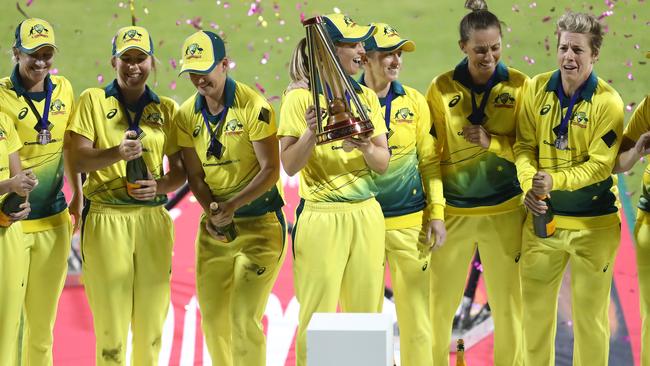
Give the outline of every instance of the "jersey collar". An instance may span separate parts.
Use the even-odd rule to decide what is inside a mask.
[[[12,88],[16,93],[17,97],[19,97],[27,95],[31,99],[37,101],[42,101],[45,97],[45,91],[37,92],[29,92],[24,88],[21,77],[19,71],[19,66],[20,65],[16,64],[10,78],[12,84]],[[51,84],[53,90],[57,87],[51,80],[49,72],[46,77],[44,82],[46,87]]]
[[[578,101],[583,100],[590,102],[595,91],[597,87],[598,82],[596,74],[592,71],[585,83],[578,98]],[[547,92],[554,92],[559,99],[559,90],[562,86],[561,79],[561,74],[560,70],[556,70],[552,75],[547,84],[546,89]],[[568,105],[569,101],[568,96],[565,99],[560,101],[562,105]]]
[[[153,102],[154,103],[160,104],[160,100],[158,96],[145,84],[145,90],[144,94],[140,98],[138,102],[143,104],[145,106]],[[104,88],[106,98],[113,97],[117,99],[120,91],[119,84],[115,78],[113,81]]]
[[[235,98],[236,86],[236,82],[228,76],[224,86],[224,98],[225,108],[229,108],[233,106]],[[196,94],[194,108],[194,113],[200,113],[201,111],[206,105],[205,97],[201,95],[197,92]]]
[[[485,85],[475,85],[470,74],[468,64],[468,60],[466,56],[457,66],[456,65],[453,76],[453,79],[469,89],[475,92],[479,93],[485,91]],[[502,62],[498,62],[495,71],[496,73],[494,82],[493,86],[500,82],[507,81],[509,80],[509,73],[507,68]]]
[[[392,92],[395,96],[402,96],[406,95],[405,91],[402,84],[397,80],[391,82],[390,87],[390,88]],[[359,84],[364,85],[362,86],[367,86],[365,82],[365,74],[366,73],[362,74],[359,80]],[[379,99],[380,103],[383,107],[385,101],[385,97],[383,98],[380,97]]]

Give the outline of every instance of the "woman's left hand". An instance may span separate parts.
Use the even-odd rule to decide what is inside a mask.
[[[144,201],[148,201],[152,200],[156,197],[157,189],[157,182],[150,173],[148,180],[138,180],[133,183],[140,185],[140,188],[130,190],[129,195],[137,200]]]
[[[372,153],[374,146],[371,140],[371,136],[368,134],[365,135],[358,135],[354,137],[349,137],[343,140],[342,147],[345,152],[350,152],[355,148],[360,150],[363,154]]]
[[[485,149],[488,149],[491,141],[491,136],[489,132],[481,125],[471,125],[463,127],[463,136],[466,141],[477,145]]]
[[[215,214],[210,214],[210,222],[214,225],[220,227],[226,226],[232,222],[234,218],[234,214],[235,208],[234,204],[228,201],[218,202],[218,210]]]

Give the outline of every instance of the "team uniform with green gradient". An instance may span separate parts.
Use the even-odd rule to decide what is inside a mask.
[[[433,364],[447,365],[449,361],[449,349],[454,314],[462,298],[469,265],[477,248],[481,256],[489,301],[495,325],[494,365],[522,365],[521,298],[518,261],[521,249],[521,231],[524,215],[521,203],[521,190],[517,179],[512,148],[515,138],[516,116],[521,104],[523,85],[528,76],[499,62],[494,75],[494,85],[488,96],[484,87],[474,85],[465,58],[455,69],[438,76],[432,81],[426,96],[434,128],[430,131],[436,135],[441,150],[440,166],[446,203],[445,214],[447,237],[445,244],[431,255],[431,316],[433,328]],[[462,128],[471,124],[467,117],[472,113],[472,90],[476,96],[477,106],[487,97],[483,126],[492,137],[488,150],[465,141]]]
[[[24,304],[25,325],[23,348],[23,356],[24,364],[35,365],[52,365],[53,328],[57,310],[58,300],[64,285],[71,239],[71,220],[67,208],[66,200],[62,191],[64,173],[63,150],[63,137],[74,107],[74,93],[70,83],[65,77],[48,75],[43,82],[53,88],[48,117],[52,139],[50,143],[44,145],[37,143],[38,127],[38,118],[33,112],[25,98],[31,99],[38,113],[43,117],[45,105],[46,92],[28,92],[24,89],[17,64],[11,76],[0,80],[0,103],[4,112],[10,117],[23,144],[19,152],[23,170],[31,169],[37,177],[39,183],[29,195],[31,210],[29,217],[21,223],[24,234],[24,243],[27,259],[26,267],[27,277]]]
[[[623,103],[617,92],[604,81],[591,74],[581,89],[571,116],[568,121],[568,150],[559,150],[554,145],[556,136],[553,131],[567,111],[569,98],[560,99],[558,89],[562,88],[560,71],[539,74],[528,82],[518,123],[517,143],[514,148],[519,179],[525,193],[532,187],[532,178],[539,169],[549,173],[553,181],[553,191],[549,194],[555,217],[557,229],[552,237],[544,239],[535,236],[532,225],[532,215],[528,215],[524,228],[521,262],[521,273],[524,304],[524,324],[536,323],[536,327],[524,327],[525,365],[554,366],[554,342],[557,314],[557,298],[565,268],[570,263],[572,282],[572,300],[574,311],[574,365],[607,366],[610,336],[608,314],[613,263],[620,240],[620,222],[614,192],[615,186],[611,174],[620,144],[623,127]]]
[[[27,275],[26,266],[26,253],[21,221],[14,223],[7,228],[0,227],[0,276],[0,333],[0,365],[10,365],[15,362],[20,321]],[[21,149],[21,142],[10,117],[4,113],[0,112],[0,182],[10,178],[9,155]],[[7,195],[0,195],[0,205]]]
[[[643,191],[638,206],[635,228],[636,256],[638,272],[642,323],[642,333],[641,366],[650,366],[650,322],[650,165],[645,168],[643,176]],[[639,104],[629,121],[624,132],[624,137],[636,142],[643,133],[650,131],[650,102],[647,97]]]
[[[385,218],[386,228],[386,255],[390,270],[400,332],[400,356],[402,365],[431,365],[433,361],[430,347],[432,334],[429,310],[429,274],[428,269],[430,254],[428,245],[418,242],[420,235],[424,235],[422,225],[432,219],[444,220],[444,201],[440,176],[439,159],[434,137],[429,133],[431,126],[429,109],[423,95],[414,89],[403,85],[397,81],[393,81],[390,86],[393,97],[391,104],[388,131],[388,144],[391,154],[388,170],[375,179],[379,192],[376,198],[380,204]],[[384,120],[386,120],[387,98],[380,98],[380,103],[383,108]],[[427,212],[426,218],[422,213]]]
[[[262,319],[269,296],[285,255],[285,222],[281,208],[284,204],[281,194],[281,181],[249,204],[236,210],[234,220],[239,235],[233,242],[225,243],[215,239],[205,230],[206,218],[204,214],[200,220],[196,242],[197,291],[202,317],[202,327],[212,360],[219,365],[266,365],[265,337],[263,332]],[[245,188],[261,170],[252,143],[275,136],[277,129],[273,109],[261,96],[248,86],[227,77],[225,85],[225,106],[227,113],[222,122],[218,116],[207,116],[213,132],[217,129],[217,139],[222,145],[223,156],[206,156],[210,143],[210,134],[203,118],[202,109],[207,108],[205,98],[197,93],[182,104],[177,118],[179,146],[194,148],[201,161],[205,174],[205,181],[210,188],[215,202],[228,200]]]
[[[163,194],[150,201],[138,201],[128,195],[126,188],[126,162],[122,160],[102,169],[88,173],[83,189],[86,201],[82,230],[83,281],[93,315],[96,340],[96,365],[125,365],[127,335],[131,324],[133,335],[133,363],[138,364],[156,364],[161,345],[162,328],[170,300],[171,251],[173,244],[173,221],[163,206],[167,199]],[[96,149],[108,149],[120,144],[129,126],[124,107],[118,101],[117,80],[103,89],[91,87],[82,93],[68,129],[92,141]],[[163,156],[179,152],[173,123],[178,106],[172,99],[158,96],[147,87],[139,103],[145,106],[139,125],[144,159],[155,180],[163,177]],[[136,111],[128,109],[133,118]]]
[[[383,301],[384,250],[384,221],[380,207],[375,198],[379,190],[375,181],[377,175],[367,165],[361,152],[356,149],[348,153],[342,149],[342,141],[315,146],[307,163],[300,172],[300,183],[299,190],[301,202],[297,210],[293,233],[294,274],[296,295],[300,304],[299,323],[296,339],[296,366],[306,366],[306,328],[314,312],[336,312],[338,304],[344,312],[380,312]],[[305,114],[308,107],[313,104],[311,93],[305,89],[295,89],[286,93],[283,98],[278,136],[290,136],[298,138],[307,130]],[[381,108],[376,93],[350,79],[375,128],[372,136],[378,136],[387,132],[381,113]],[[325,99],[321,94],[320,101],[322,106],[326,105]]]

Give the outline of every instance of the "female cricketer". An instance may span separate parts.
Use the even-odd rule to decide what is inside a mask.
[[[465,6],[471,10],[461,21],[459,47],[466,56],[454,69],[438,76],[432,82],[427,93],[427,99],[432,115],[432,120],[441,151],[440,166],[446,203],[445,220],[447,231],[446,245],[433,252],[431,258],[431,315],[433,330],[433,364],[447,365],[453,318],[463,295],[469,265],[478,247],[483,265],[487,292],[495,325],[494,342],[494,366],[522,365],[521,298],[518,263],[521,250],[521,230],[524,218],[520,187],[517,178],[512,147],[515,137],[517,111],[521,106],[523,85],[528,76],[515,69],[506,66],[500,61],[502,49],[501,23],[482,0],[468,0]]]
[[[59,297],[64,286],[72,233],[71,216],[74,216],[75,226],[81,223],[82,197],[80,175],[72,173],[63,155],[63,140],[74,106],[74,94],[70,82],[63,76],[49,74],[55,57],[55,33],[52,25],[43,19],[31,18],[21,22],[16,29],[13,50],[13,58],[16,64],[11,76],[0,80],[0,104],[2,109],[11,119],[23,145],[19,152],[23,169],[30,169],[38,178],[40,183],[29,195],[31,210],[29,217],[21,223],[27,257],[24,306],[24,327],[22,347],[24,365],[52,365],[53,330]],[[62,191],[64,174],[73,190],[69,209]]]
[[[182,104],[177,118],[178,140],[181,147],[191,189],[205,213],[200,221],[196,242],[196,277],[198,298],[202,317],[202,327],[212,361],[219,365],[266,366],[266,351],[262,320],[267,301],[285,256],[285,220],[280,207],[284,206],[279,178],[280,163],[274,111],[268,102],[250,87],[227,76],[229,62],[222,39],[213,32],[199,31],[188,37],[183,44],[181,73],[187,73],[197,92]],[[234,224],[236,237],[219,230]]]
[[[278,133],[280,137],[282,166],[290,176],[300,172],[300,204],[296,211],[296,220],[293,231],[294,274],[296,295],[300,304],[299,321],[296,344],[297,366],[306,366],[306,329],[314,312],[335,312],[340,301],[341,310],[348,312],[380,312],[383,301],[384,249],[384,221],[380,207],[375,198],[378,192],[374,177],[386,171],[389,159],[385,127],[378,98],[373,91],[349,78],[354,90],[367,111],[374,126],[372,135],[316,146],[317,116],[311,94],[307,89],[297,88],[286,92],[282,101]],[[350,76],[358,73],[365,52],[361,43],[373,35],[377,27],[359,25],[343,14],[332,14],[324,17],[328,34],[335,46],[335,51],[345,73]],[[294,51],[290,65],[290,75],[294,83],[306,83],[310,78],[304,38]],[[321,95],[321,105],[326,105],[325,98]]]
[[[153,44],[147,30],[141,27],[132,26],[121,28],[114,37],[111,62],[116,72],[116,79],[104,88],[89,88],[82,93],[68,129],[72,131],[67,142],[74,170],[88,173],[83,189],[88,202],[84,208],[82,235],[83,276],[86,292],[93,315],[96,339],[96,365],[126,365],[125,354],[129,325],[133,333],[132,363],[147,365],[157,364],[161,343],[162,328],[170,300],[171,253],[173,242],[173,222],[163,206],[167,199],[166,194],[175,190],[184,182],[185,176],[173,126],[177,105],[172,99],[158,96],[146,84],[148,76],[154,67]],[[127,163],[141,157],[146,165],[148,178],[135,181],[127,190]],[[168,156],[170,169],[166,175],[163,170],[163,156]]]
[[[406,39],[402,39],[396,30],[388,24],[372,23],[378,30],[373,36],[364,42],[367,60],[360,83],[367,86],[377,93],[383,110],[384,120],[388,132],[388,143],[391,154],[388,171],[374,180],[379,190],[376,198],[381,206],[385,219],[386,231],[385,235],[386,255],[390,270],[400,332],[400,356],[402,365],[432,365],[431,341],[432,334],[429,310],[429,277],[430,243],[433,235],[433,245],[441,246],[446,234],[444,224],[444,202],[440,172],[440,163],[435,138],[430,134],[431,124],[429,109],[425,97],[414,89],[401,84],[398,79],[402,66],[402,53],[415,51],[415,42]],[[420,232],[427,236],[418,246]]]
[[[524,364],[529,365],[554,365],[554,344],[557,314],[557,296],[568,263],[571,269],[571,292],[573,308],[574,365],[607,366],[609,347],[609,326],[608,313],[613,263],[620,240],[620,224],[611,175],[619,148],[623,126],[623,103],[617,92],[606,82],[596,76],[593,70],[603,39],[603,29],[594,17],[583,13],[567,12],[558,19],[557,70],[537,75],[527,83],[518,122],[517,139],[514,149],[519,180],[525,193],[525,204],[530,212],[524,225],[522,253],[520,262],[523,299],[523,323],[536,325],[524,327]],[[535,234],[532,223],[534,215],[542,215],[552,209],[556,228],[554,234],[544,238]],[[550,195],[550,207],[541,199]]]

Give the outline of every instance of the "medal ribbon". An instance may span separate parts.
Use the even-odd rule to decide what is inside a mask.
[[[207,108],[204,106],[201,110],[205,125],[209,134],[210,138],[210,143],[207,152],[212,155],[219,159],[222,157],[223,151],[223,146],[217,138],[218,130],[219,132],[220,127],[225,119],[228,111],[228,106],[225,106],[218,116],[218,121],[213,132],[210,126],[210,122],[208,116]]]
[[[49,114],[51,103],[51,99],[53,90],[53,86],[51,82],[46,82],[46,96],[44,106],[44,110],[42,116],[41,115],[36,108],[33,102],[29,96],[25,94],[23,97],[36,117],[37,118],[37,122],[34,128],[37,132],[48,130],[49,124]]]

